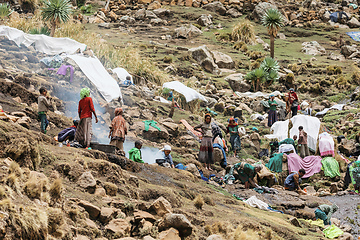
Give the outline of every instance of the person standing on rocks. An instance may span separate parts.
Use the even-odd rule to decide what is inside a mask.
[[[89,150],[91,150],[90,145],[91,141],[92,129],[92,114],[94,114],[96,123],[98,123],[98,119],[95,110],[92,99],[90,96],[90,89],[88,88],[85,88],[81,89],[80,94],[81,99],[79,102],[78,108],[78,112],[80,119],[80,120],[75,136],[75,140],[85,147]]]
[[[316,220],[319,219],[323,220],[325,226],[326,225],[331,225],[331,221],[330,221],[332,214],[336,212],[338,210],[338,206],[335,204],[332,205],[332,206],[325,204],[319,206],[318,207],[315,211],[315,218]]]
[[[289,91],[288,96],[288,100],[290,105],[291,113],[292,111],[292,116],[293,118],[296,114],[297,116],[298,106],[298,97],[296,93],[293,88],[290,88]]]
[[[239,127],[234,118],[230,118],[229,121],[229,123],[227,129],[227,133],[230,133],[230,141],[232,149],[234,153],[234,157],[236,157],[237,151],[240,151],[241,149],[241,142],[240,138],[239,131],[238,132]]]
[[[278,104],[277,103],[274,99],[275,99],[275,97],[274,95],[270,95],[270,98],[268,102],[270,108],[268,116],[268,127],[270,127],[278,120],[277,113],[276,109]]]
[[[255,127],[252,128],[253,133],[250,135],[250,139],[255,146],[258,152],[260,151],[261,138],[258,132],[258,129]]]
[[[46,115],[48,110],[51,105],[51,99],[47,94],[47,90],[43,87],[42,87],[39,89],[40,95],[38,98],[38,117],[41,123],[40,128],[41,128],[41,132],[45,134],[47,133],[47,131],[46,129],[49,124],[49,122],[47,119],[47,115]]]
[[[201,144],[199,152],[199,161],[203,163],[204,163],[206,169],[212,171],[211,166],[214,162],[213,155],[212,134],[211,118],[211,114],[205,114],[204,122],[194,127],[196,128],[193,129],[201,129],[203,137],[201,141]]]
[[[300,149],[300,157],[303,158],[310,155],[308,146],[307,137],[307,133],[304,131],[303,126],[299,126],[298,131],[299,129],[299,134],[298,145]]]
[[[302,181],[301,176],[302,178],[305,174],[306,173],[304,169],[300,169],[299,172],[294,171],[286,177],[284,184],[286,190],[293,191],[302,191],[300,187],[301,181]]]
[[[127,129],[126,122],[122,115],[123,115],[123,109],[121,108],[116,108],[115,111],[115,117],[112,121],[110,128],[109,137],[111,139],[110,144],[111,145],[115,146],[121,150],[123,153],[124,149],[123,145],[125,140],[125,136],[127,135]]]

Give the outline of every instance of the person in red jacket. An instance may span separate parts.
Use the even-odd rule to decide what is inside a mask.
[[[289,97],[288,101],[289,101],[291,109],[292,115],[293,118],[296,114],[297,115],[298,108],[299,102],[298,97],[296,93],[293,88],[290,88],[289,91],[288,95]]]
[[[80,120],[75,136],[75,140],[85,147],[90,150],[91,137],[92,133],[92,114],[94,114],[96,123],[98,123],[98,119],[95,110],[92,99],[90,96],[90,89],[88,88],[82,88],[80,94],[81,99],[79,102],[78,108],[78,112],[80,119]]]

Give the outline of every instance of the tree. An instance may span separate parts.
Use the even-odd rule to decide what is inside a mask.
[[[281,13],[276,9],[267,9],[262,19],[262,24],[266,27],[267,27],[269,35],[270,35],[270,49],[271,57],[274,58],[274,42],[278,32],[280,28],[284,26],[284,19]]]
[[[261,68],[258,68],[248,73],[244,78],[250,82],[251,82],[253,89],[255,92],[259,90],[260,89],[260,85],[266,81],[267,79],[268,73]]]
[[[61,23],[65,23],[66,22],[70,19],[71,9],[70,0],[48,0],[44,2],[44,7],[42,7],[42,18],[46,21],[50,21],[51,25],[51,31],[50,36],[52,37],[54,36],[56,27]]]

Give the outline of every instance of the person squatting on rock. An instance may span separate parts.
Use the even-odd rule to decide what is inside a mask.
[[[58,142],[63,142],[68,140],[69,141],[73,141],[75,137],[77,127],[79,123],[79,121],[78,120],[74,120],[73,123],[74,125],[61,131],[58,135]]]
[[[211,170],[212,170],[210,165],[214,163],[213,154],[212,133],[211,119],[211,115],[209,114],[205,114],[204,122],[194,127],[196,128],[193,129],[201,129],[203,137],[201,141],[201,144],[199,152],[199,161],[203,163],[204,163],[206,169]]]
[[[303,126],[299,126],[298,131],[299,129],[299,134],[298,145],[300,149],[300,157],[303,158],[310,155],[308,146],[307,137],[307,133],[304,131]]]
[[[241,141],[238,129],[239,129],[239,125],[236,122],[234,118],[230,118],[229,121],[229,123],[227,127],[227,133],[230,133],[230,141],[232,149],[232,150],[234,153],[234,157],[236,157],[237,152],[241,150]]]
[[[43,87],[42,87],[39,89],[40,95],[38,98],[38,117],[41,123],[40,128],[42,133],[46,134],[47,132],[47,130],[46,130],[49,124],[49,122],[46,115],[48,110],[51,105],[51,99],[47,94],[47,90]]]
[[[246,189],[248,189],[251,187],[257,187],[259,186],[255,183],[254,178],[259,171],[261,171],[262,167],[261,165],[253,166],[251,164],[243,162],[240,162],[231,167],[231,168],[228,174],[224,176],[225,180],[225,181],[229,183],[229,180],[239,180],[244,184]],[[233,174],[236,169],[237,174]]]
[[[136,141],[135,143],[135,147],[130,150],[129,153],[129,159],[135,162],[144,163],[144,161],[142,159],[142,152],[141,154],[142,142],[140,141]]]
[[[162,158],[160,159],[156,159],[156,163],[158,163],[158,165],[169,168],[175,168],[172,158],[171,154],[171,146],[167,145],[165,145],[163,149],[160,150],[162,155]]]
[[[90,96],[90,89],[88,88],[85,88],[81,89],[80,94],[81,99],[79,102],[78,108],[78,112],[80,119],[80,120],[75,136],[75,140],[85,147],[90,150],[90,146],[92,134],[92,114],[94,114],[95,118],[95,122],[98,123],[98,119],[95,110],[92,99]]]
[[[295,117],[293,116],[297,115],[298,107],[299,103],[298,105],[298,97],[296,93],[293,88],[290,88],[289,90],[288,97],[289,95],[288,99],[290,106],[290,108],[292,113],[292,117]]]
[[[123,115],[123,109],[121,108],[116,108],[115,111],[115,116],[111,123],[109,135],[110,141],[110,145],[116,146],[119,150],[120,149],[123,153],[124,149],[123,145],[125,140],[125,136],[127,135],[127,129],[126,122],[122,115]]]
[[[326,225],[331,225],[331,218],[332,214],[336,212],[338,210],[338,206],[335,204],[332,205],[332,206],[325,204],[319,206],[318,207],[315,211],[315,220],[319,219],[323,220],[325,226]]]
[[[306,173],[304,169],[300,169],[297,173],[296,171],[290,173],[286,178],[284,183],[285,189],[285,190],[294,191],[301,191],[300,185],[302,180],[301,177],[303,177],[305,174]]]
[[[278,121],[278,118],[276,109],[278,104],[277,103],[274,99],[275,99],[275,97],[274,95],[270,95],[270,99],[268,100],[270,111],[269,109],[268,118],[268,127],[271,127],[274,123]]]

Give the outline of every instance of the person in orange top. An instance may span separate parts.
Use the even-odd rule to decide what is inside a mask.
[[[289,91],[288,95],[289,97],[288,101],[289,101],[292,114],[292,117],[296,115],[297,115],[298,108],[299,102],[298,97],[296,93],[293,88],[290,88]]]
[[[94,114],[96,123],[98,123],[98,119],[95,110],[92,99],[90,96],[90,89],[88,88],[82,88],[80,94],[81,99],[79,102],[78,108],[78,112],[80,119],[80,121],[77,130],[76,129],[75,140],[77,141],[88,149],[91,150],[90,145],[91,141],[92,129],[92,114]]]
[[[124,150],[123,146],[125,139],[126,134],[127,136],[127,129],[126,122],[122,115],[123,115],[123,109],[121,108],[116,108],[115,111],[115,118],[113,119],[110,127],[109,138],[111,138],[110,144],[117,147],[118,148],[122,151]]]

